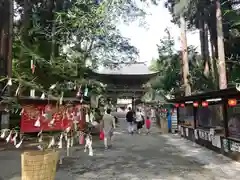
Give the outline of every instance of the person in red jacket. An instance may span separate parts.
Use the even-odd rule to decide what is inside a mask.
[[[147,116],[145,123],[147,131],[147,134],[149,134],[151,126],[151,121],[149,117]]]

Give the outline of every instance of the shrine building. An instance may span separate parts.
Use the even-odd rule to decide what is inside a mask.
[[[132,101],[132,107],[134,106],[134,102],[141,99],[142,96],[147,92],[147,88],[144,88],[143,85],[145,84],[158,73],[154,72],[151,72],[148,67],[144,62],[137,62],[135,63],[130,63],[120,64],[116,67],[111,69],[109,68],[105,68],[102,70],[96,72],[95,71],[93,76],[96,80],[100,81],[105,84],[107,84],[105,97],[110,98],[116,105],[118,100],[118,102],[124,102],[119,99],[123,99],[127,100],[131,99]],[[122,104],[117,104],[120,105]]]

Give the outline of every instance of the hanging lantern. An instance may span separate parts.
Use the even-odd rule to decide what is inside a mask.
[[[229,99],[228,101],[228,105],[231,106],[236,106],[237,102],[237,100],[235,99]]]
[[[185,104],[182,104],[179,106],[184,107],[185,107]]]
[[[179,106],[179,104],[175,104],[175,107],[178,108]]]
[[[207,107],[208,106],[208,102],[207,101],[203,101],[202,104],[203,107]]]
[[[198,102],[194,102],[193,105],[194,107],[198,107]]]

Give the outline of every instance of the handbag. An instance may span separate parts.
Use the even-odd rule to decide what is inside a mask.
[[[102,130],[100,133],[100,140],[104,140],[104,132]]]
[[[145,120],[143,115],[141,116],[142,118],[142,125],[145,125]]]

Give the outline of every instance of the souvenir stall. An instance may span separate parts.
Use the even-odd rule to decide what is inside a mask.
[[[210,149],[223,154],[232,158],[236,160],[240,160],[240,107],[240,98],[240,93],[235,87],[217,91],[207,92],[201,94],[184,97],[180,97],[172,100],[169,102],[175,103],[175,106],[177,109],[178,130],[182,137],[195,142]]]

